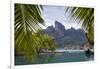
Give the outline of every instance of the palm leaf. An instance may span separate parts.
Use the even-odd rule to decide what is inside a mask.
[[[14,29],[15,33],[14,32],[15,36],[15,46],[16,52],[20,53],[18,54],[22,53],[24,55],[36,54],[37,53],[33,45],[35,45],[33,41],[34,41],[33,38],[33,33],[34,33],[41,29],[42,28],[38,25],[40,24],[44,25],[44,21],[42,17],[41,16],[41,11],[40,6],[36,5],[32,5],[22,4],[15,4],[15,21],[14,25],[15,31]]]
[[[67,8],[66,10],[70,10],[71,12],[71,17],[73,17],[76,22],[78,19],[79,22],[77,23],[81,23],[82,21],[82,27],[86,32],[87,30],[88,38],[88,39],[90,43],[93,42],[94,42],[94,8],[85,8],[79,7],[75,7],[72,9],[71,10],[69,6],[69,9]],[[67,12],[68,11],[66,11],[66,12]]]

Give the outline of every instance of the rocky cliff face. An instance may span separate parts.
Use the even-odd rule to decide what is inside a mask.
[[[64,24],[63,26],[60,22],[56,21],[55,22],[55,27],[51,26],[47,27],[44,31],[44,32],[53,37],[54,37],[58,46],[59,47],[63,47],[69,44],[72,45],[79,45],[87,41],[86,37],[85,36],[85,32],[81,29],[79,29],[77,30],[72,27],[71,29],[67,29],[67,31],[64,26]]]
[[[65,27],[60,23],[61,22],[55,21],[55,30],[59,32],[60,33],[61,31],[61,33],[65,31]]]

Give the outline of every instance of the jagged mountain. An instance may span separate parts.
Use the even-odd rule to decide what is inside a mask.
[[[55,38],[56,44],[57,42],[58,47],[63,47],[69,44],[72,45],[79,45],[87,41],[85,34],[85,32],[81,29],[76,29],[72,27],[70,28],[72,29],[68,29],[66,30],[64,26],[64,24],[63,26],[60,22],[56,21],[55,22],[55,27],[51,26],[47,27],[44,31],[46,33],[51,36]]]

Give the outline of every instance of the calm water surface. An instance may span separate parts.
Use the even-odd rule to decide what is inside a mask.
[[[26,59],[21,56],[17,56],[15,59],[15,65],[20,65],[33,64],[40,64],[53,63],[57,63],[70,62],[76,62],[85,61],[89,61],[94,60],[94,55],[88,56],[87,57],[84,51],[65,51],[62,53],[57,53],[53,54],[49,53],[42,54],[35,58],[34,58],[30,56],[28,58],[30,59]]]

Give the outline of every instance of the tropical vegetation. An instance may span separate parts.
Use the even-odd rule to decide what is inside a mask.
[[[15,13],[14,22],[15,20],[14,25],[14,32],[15,38],[14,36],[15,44],[15,54],[19,55],[21,54],[25,56],[33,55],[33,56],[37,55],[41,52],[48,51],[48,50],[50,51],[54,51],[56,49],[56,45],[55,41],[53,37],[49,36],[43,32],[41,27],[40,25],[46,26],[45,25],[45,23],[42,16],[41,17],[42,6],[38,5],[21,4],[20,4],[15,4],[15,11],[14,15]],[[87,8],[75,7],[71,9],[68,8],[66,11],[66,13],[69,9],[71,12],[71,16],[74,17],[75,20],[77,20],[78,18],[79,22],[80,24],[80,20],[82,22],[82,26],[85,31],[87,31],[87,36],[88,40],[90,43],[90,44],[94,43],[94,9],[92,8]]]
[[[69,7],[66,9],[66,13],[69,9],[71,12],[71,17],[74,17],[74,20],[77,21],[78,19],[79,22],[77,23],[82,23],[82,28],[87,32],[86,35],[87,38],[90,44],[94,44],[94,8],[90,8],[76,7],[69,8],[71,7]]]
[[[41,25],[45,25],[44,22],[44,21],[41,15],[41,6],[37,5],[21,4],[15,4],[15,18],[14,29],[15,39],[14,37],[15,41],[15,54],[18,55],[20,54],[26,56],[32,55],[34,56],[38,54],[41,49],[44,49],[54,51],[56,47],[54,46],[56,45],[53,38],[48,36],[47,34],[40,33],[39,31],[43,29],[39,26]]]

